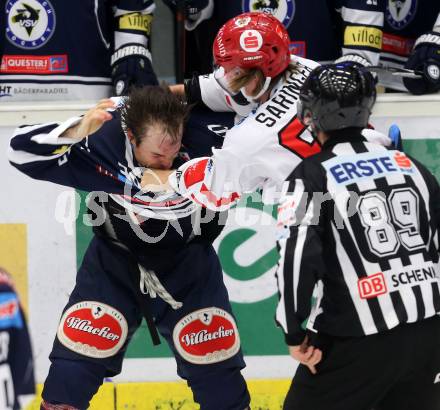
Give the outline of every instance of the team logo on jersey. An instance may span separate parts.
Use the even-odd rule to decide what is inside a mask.
[[[365,178],[375,178],[384,177],[392,174],[399,173],[410,174],[414,173],[414,168],[410,159],[403,153],[399,151],[384,152],[384,155],[380,155],[376,152],[370,152],[359,154],[336,157],[322,163],[336,183],[345,185],[357,182]]]
[[[358,286],[359,294],[361,299],[368,299],[379,296],[383,294],[387,293],[387,288],[384,276],[382,272],[377,273],[363,278],[358,281]]]
[[[263,43],[263,40],[261,35],[258,31],[254,30],[245,30],[240,36],[240,45],[243,50],[247,52],[257,52],[261,47]]]
[[[286,28],[290,25],[295,13],[295,4],[294,0],[243,0],[242,7],[243,12],[265,12],[271,14],[281,21]]]
[[[7,24],[6,31],[6,35],[9,41],[16,46],[23,49],[36,49],[46,44],[54,33],[56,21],[54,8],[48,0],[8,0],[6,6]]]
[[[0,73],[10,73],[33,74],[48,74],[69,72],[68,71],[67,55],[30,56],[14,55],[3,55],[0,67]]]
[[[240,347],[240,340],[236,324],[234,318],[227,312],[222,309],[214,307],[210,307],[193,312],[181,319],[176,325],[173,331],[173,339],[175,347],[181,356],[189,362],[196,364],[209,364],[223,361],[235,355],[238,351]]]
[[[415,16],[417,7],[417,0],[388,0],[385,15],[387,21],[390,26],[397,30],[403,29],[405,27],[412,21]]]
[[[85,356],[97,358],[104,358],[112,356],[118,352],[125,342],[127,335],[127,323],[125,317],[118,311],[112,307],[102,303],[91,301],[84,301],[71,306],[64,314],[60,322],[58,329],[57,336],[60,342],[69,349]]]
[[[120,81],[117,81],[115,89],[116,95],[119,96],[121,95],[125,87],[125,82],[122,80],[118,80]]]
[[[400,169],[402,171],[407,171],[412,170],[412,164],[410,159],[403,153],[399,151],[396,151],[394,155],[394,159],[396,164]]]
[[[439,278],[439,273],[435,266],[431,263],[425,263],[413,268],[413,269],[398,271],[396,273],[392,273],[389,277],[390,281],[390,286],[394,289],[399,288],[403,286],[414,286],[415,284],[427,281],[433,282],[437,282]],[[421,243],[421,247],[424,247],[425,245]]]
[[[439,79],[440,77],[440,70],[439,66],[435,65],[436,64],[432,64],[427,67],[427,73],[431,79],[435,80],[435,81]]]

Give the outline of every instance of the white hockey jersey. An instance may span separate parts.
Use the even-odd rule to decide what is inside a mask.
[[[295,70],[291,72],[273,89],[269,101],[253,109],[247,117],[243,118],[231,129],[226,133],[223,149],[213,149],[213,156],[190,161],[169,177],[171,185],[184,196],[189,197],[207,207],[216,210],[227,208],[244,193],[254,191],[259,188],[273,189],[282,183],[303,158],[320,151],[320,147],[309,132],[297,118],[296,103],[302,86],[309,74],[319,64],[310,60],[294,57]],[[215,79],[206,78],[200,82],[201,92],[204,103],[214,110],[233,110],[240,114],[244,114],[221,88],[214,85]]]
[[[320,146],[307,129],[297,118],[297,102],[301,88],[310,73],[319,63],[294,56],[292,61],[296,69],[286,75],[272,91],[268,101],[257,107],[246,117],[242,117],[233,128],[227,131],[222,149],[213,149],[213,156],[198,158],[187,162],[169,177],[170,185],[182,195],[212,210],[225,210],[237,201],[242,194],[253,192],[258,189],[263,188],[263,200],[273,204],[281,190],[282,183],[303,159],[320,151]],[[214,111],[231,110],[243,115],[242,109],[215,82],[213,76],[205,76],[200,79],[201,95],[204,103]],[[376,140],[384,145],[389,145],[390,141],[384,135],[373,132],[366,137],[369,141]]]

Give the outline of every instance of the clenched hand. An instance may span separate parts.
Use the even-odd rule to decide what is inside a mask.
[[[79,123],[72,127],[66,130],[60,137],[72,138],[79,141],[92,134],[99,130],[104,123],[112,119],[112,115],[106,110],[109,108],[115,108],[115,103],[110,99],[101,99],[97,105],[88,110],[84,116]]]

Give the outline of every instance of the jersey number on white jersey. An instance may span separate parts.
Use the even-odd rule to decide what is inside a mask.
[[[284,128],[279,131],[278,136],[280,145],[292,152],[303,159],[321,151],[320,145],[318,143],[310,134],[303,135],[307,128],[301,122],[295,115],[289,123]]]

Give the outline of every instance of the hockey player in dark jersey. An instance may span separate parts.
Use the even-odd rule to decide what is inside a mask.
[[[211,243],[221,229],[220,214],[209,214],[190,201],[172,192],[161,191],[151,192],[141,187],[143,175],[151,167],[162,169],[175,167],[193,155],[207,153],[191,151],[192,137],[197,141],[197,150],[204,142],[206,151],[222,143],[216,132],[233,123],[230,114],[215,117],[214,122],[204,114],[204,125],[192,115],[184,139],[186,154],[181,149],[182,125],[188,109],[164,87],[146,87],[132,92],[128,100],[116,111],[108,112],[115,104],[110,100],[103,100],[83,118],[73,118],[61,124],[54,123],[20,127],[12,138],[9,158],[13,166],[32,177],[92,192],[89,206],[95,234],[78,272],[76,284],[63,313],[50,358],[52,362],[44,388],[42,409],[58,409],[57,405],[65,405],[69,409],[86,409],[105,377],[119,373],[127,345],[144,316],[156,341],[155,325],[175,354],[179,376],[187,380],[196,400],[204,410],[243,410],[250,404],[245,382],[240,372],[244,365],[237,328],[233,317],[218,258]],[[204,133],[203,138],[196,137],[197,128]]]
[[[383,42],[380,61],[384,67],[403,68],[420,71],[423,78],[416,79],[399,77],[385,72],[380,73],[381,83],[391,89],[403,91],[409,91],[414,94],[423,94],[436,92],[440,91],[440,1],[394,0],[387,0],[385,15]]]
[[[155,6],[154,0],[83,0],[79,2],[59,0],[28,0],[24,2],[16,0],[7,0],[1,11],[0,26],[1,37],[0,42],[0,93],[1,101],[57,100],[97,100],[114,95],[125,95],[131,85],[158,84],[151,64],[150,43],[151,23]]]
[[[278,323],[282,326],[291,355],[301,362],[284,404],[284,410],[416,410],[435,410],[440,408],[440,275],[439,252],[440,212],[440,186],[435,177],[419,162],[399,151],[367,142],[360,132],[367,124],[375,98],[375,81],[369,72],[358,67],[343,65],[326,65],[313,70],[301,91],[298,116],[305,125],[311,127],[322,148],[321,152],[303,160],[287,179],[279,206],[277,227],[280,256],[278,279],[280,298],[276,314]],[[311,298],[316,285],[317,303],[312,307]]]
[[[332,61],[343,56],[347,60],[353,60],[362,65],[377,65],[382,41],[382,29],[384,18],[384,0],[310,0],[304,1],[288,0],[187,0],[188,7],[186,24],[187,30],[188,50],[185,69],[187,78],[191,77],[193,70],[202,75],[212,72],[212,45],[219,28],[230,19],[242,13],[251,12],[266,12],[276,17],[287,29],[290,39],[290,51],[295,55],[323,63]],[[165,0],[167,4],[175,5],[177,0]]]
[[[24,314],[10,275],[6,270],[0,267],[0,408],[3,410],[19,410],[23,408],[33,399],[35,392],[35,387],[33,363],[33,359],[30,339]]]

